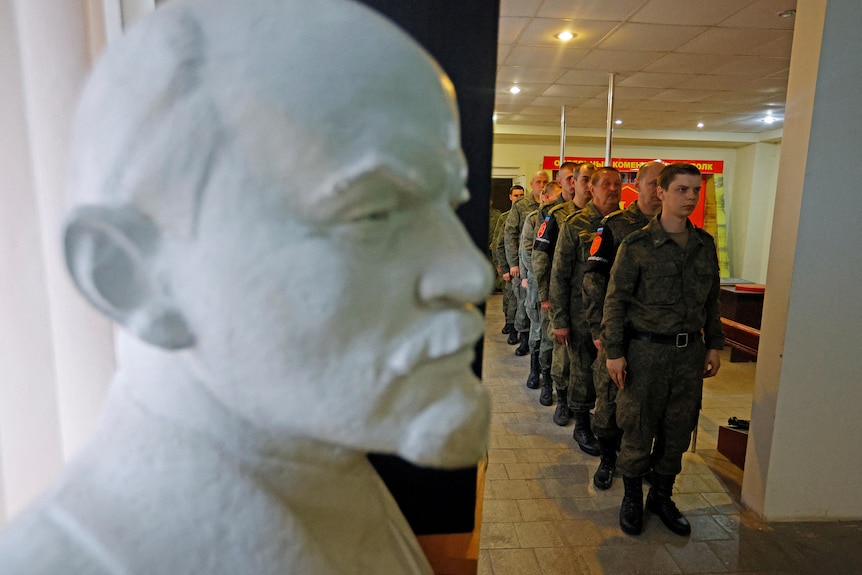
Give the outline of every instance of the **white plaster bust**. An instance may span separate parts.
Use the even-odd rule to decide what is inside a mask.
[[[129,32],[102,58],[83,93],[73,150],[70,212],[65,233],[66,260],[76,284],[87,299],[120,325],[117,373],[103,418],[91,443],[72,461],[54,487],[0,535],[0,574],[349,574],[429,573],[430,568],[402,515],[366,459],[366,451],[393,453],[424,466],[465,466],[479,461],[487,445],[488,397],[471,372],[472,349],[484,326],[473,306],[491,289],[490,268],[456,219],[452,207],[467,196],[451,82],[416,44],[384,19],[347,0],[174,0]]]

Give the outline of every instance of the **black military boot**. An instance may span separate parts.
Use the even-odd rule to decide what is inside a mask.
[[[552,419],[554,423],[560,426],[566,426],[568,423],[572,413],[568,405],[568,389],[558,390],[557,391],[557,405]]]
[[[550,368],[541,368],[540,372],[541,374],[541,391],[539,399],[539,403],[544,406],[549,406],[553,404],[553,383],[550,374]]]
[[[593,456],[600,456],[600,448],[598,440],[592,431],[590,420],[590,411],[574,412],[575,427],[573,433],[573,438],[583,452]]]
[[[530,353],[529,342],[529,332],[522,332],[519,334],[520,342],[520,346],[515,350],[515,355],[520,356],[526,355]]]
[[[640,477],[635,478],[623,476],[624,490],[624,497],[621,504],[620,511],[620,526],[623,532],[632,535],[641,535],[643,528],[643,500],[642,481]]]
[[[538,350],[531,353],[531,363],[530,372],[525,384],[529,389],[538,389],[540,386],[540,375],[539,354]]]
[[[646,508],[660,518],[667,528],[678,535],[687,536],[691,534],[691,527],[689,522],[680,512],[671,498],[675,475],[666,475],[655,473],[652,486],[649,491],[646,502]]]
[[[601,460],[598,468],[593,477],[593,482],[596,488],[602,490],[606,490],[610,488],[612,484],[617,456],[615,439],[599,438]]]
[[[513,330],[514,332],[514,325],[511,323],[505,323],[505,324],[501,331],[502,334],[510,334]]]
[[[515,330],[514,325],[508,335],[507,344],[512,345],[517,345],[519,342],[519,331]]]

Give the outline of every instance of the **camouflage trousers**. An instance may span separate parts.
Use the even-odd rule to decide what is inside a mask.
[[[616,417],[623,434],[620,455],[616,465],[624,476],[637,477],[646,474],[652,466],[656,473],[664,475],[676,475],[681,471],[682,455],[689,447],[692,432],[696,426],[702,397],[704,363],[706,352],[704,343],[696,338],[685,348],[636,340],[630,341],[627,356],[627,378],[624,389],[618,391],[616,401]],[[663,454],[651,461],[653,442],[657,436],[664,438]]]
[[[556,341],[553,336],[553,329],[548,312],[543,312],[543,323],[547,321],[547,327],[546,336],[552,343],[551,368],[551,378],[555,389],[561,394],[564,390],[568,390],[570,373],[569,349],[567,346]]]
[[[592,410],[596,403],[596,392],[593,375],[593,365],[597,356],[597,350],[592,340],[588,330],[572,330],[570,332],[570,340],[569,359],[570,365],[568,406],[576,413]]]
[[[593,413],[592,428],[597,437],[604,439],[615,439],[620,432],[616,419],[616,400],[618,389],[615,383],[611,380],[607,370],[606,360],[608,355],[603,351],[599,351],[593,366],[593,378],[596,395],[595,409]]]
[[[526,289],[521,287],[521,278],[511,278],[511,285],[513,294],[516,300],[516,310],[514,322],[515,328],[519,333],[529,332],[530,326],[530,320],[527,314],[525,305],[526,301]]]
[[[550,322],[550,314],[541,309],[541,304],[539,304],[539,312],[541,320],[541,338],[539,350],[540,352],[540,364],[541,368],[548,369],[552,369],[552,359],[554,344]]]
[[[514,296],[511,282],[507,281],[503,281],[503,295],[502,306],[505,317],[505,323],[510,324],[514,324],[516,311],[516,302]]]
[[[538,287],[534,278],[528,277],[526,293],[525,310],[530,321],[529,338],[529,345],[531,353],[539,350],[541,339],[541,310],[538,298]]]

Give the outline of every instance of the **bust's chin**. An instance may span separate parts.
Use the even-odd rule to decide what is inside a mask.
[[[428,467],[455,468],[475,465],[486,453],[490,418],[490,409],[488,395],[482,386],[477,383],[464,388],[464,392],[448,398],[432,405],[417,415],[405,431],[398,445],[398,455],[415,464]]]

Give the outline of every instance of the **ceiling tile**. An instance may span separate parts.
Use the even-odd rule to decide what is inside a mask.
[[[596,44],[610,31],[618,24],[610,21],[576,21],[561,19],[536,18],[527,26],[519,43],[523,45],[563,47],[568,48],[590,48]],[[554,36],[565,31],[575,34],[575,38],[567,42],[562,42]]]
[[[784,37],[784,31],[722,28],[710,28],[695,38],[679,46],[675,51],[683,53],[720,54],[735,55],[755,55],[758,48]]]
[[[786,60],[779,58],[763,58],[743,56],[729,57],[727,63],[713,70],[713,74],[722,75],[756,77],[767,76],[785,69],[789,65]]]
[[[545,0],[537,15],[541,17],[579,19],[587,20],[600,18],[605,20],[620,21],[625,19],[642,4],[645,0],[615,0],[611,1],[603,0]]]
[[[519,83],[516,85],[520,88],[521,92],[517,94],[513,94],[508,90],[515,84],[508,82],[497,81],[497,88],[498,100],[500,95],[503,95],[522,100],[533,97],[536,97],[543,94],[552,84],[548,83]]]
[[[508,45],[516,42],[524,29],[530,22],[531,18],[517,18],[501,17],[499,21],[498,40],[498,44]]]
[[[680,26],[713,26],[740,10],[751,2],[750,0],[652,0],[647,3],[631,18],[631,22],[656,23],[667,23],[669,15],[673,14],[673,24]]]
[[[519,113],[526,115],[555,115],[559,117],[562,109],[562,105],[553,106],[539,105],[531,105],[523,108]],[[572,109],[578,107],[580,103],[585,100],[574,100],[566,103],[567,109]]]
[[[659,52],[631,51],[592,50],[577,63],[578,68],[597,70],[601,70],[607,72],[630,72],[639,71],[660,56]]]
[[[777,16],[782,11],[796,8],[797,0],[755,0],[747,7],[720,23],[720,26],[746,28],[771,29],[793,29],[795,22],[795,16],[784,18]]]
[[[547,67],[561,67],[566,68],[574,66],[589,50],[578,48],[560,48],[542,47],[516,46],[511,51],[505,61],[505,65],[514,66]]]
[[[775,117],[783,117],[794,18],[782,19],[774,15],[782,9],[795,8],[796,0],[547,0],[502,0],[498,54],[498,88],[495,100],[499,124],[559,126],[560,106],[566,105],[570,127],[605,128],[609,71],[616,73],[614,115],[624,120],[621,130],[695,129],[697,121],[704,121],[710,131],[762,132],[782,127],[780,121],[768,126],[760,120],[769,109]],[[578,35],[573,41],[561,45],[553,36],[564,28]],[[515,82],[524,90],[516,96],[506,91]]]
[[[681,102],[696,102],[701,100],[714,93],[713,92],[704,90],[685,90],[671,89],[656,93],[651,99],[658,101]]]
[[[728,76],[708,75],[692,75],[678,86],[678,88],[687,89],[722,90],[731,90],[738,87],[739,79]]]
[[[609,84],[609,73],[601,70],[588,70],[574,69],[567,72],[556,81],[560,84],[576,84],[583,85],[606,86]],[[628,77],[628,74],[616,74],[615,81],[619,83]]]
[[[778,38],[768,43],[761,46],[754,52],[746,55],[752,55],[764,57],[784,57],[789,59],[791,53],[793,34],[793,30],[782,30]]]
[[[674,52],[662,56],[644,68],[645,71],[670,73],[707,74],[712,70],[726,63],[727,58],[725,56],[716,54],[685,54]]]
[[[711,101],[729,104],[757,104],[769,98],[761,94],[753,92],[727,91],[722,92],[717,92],[704,99],[704,101]]]
[[[646,72],[638,72],[631,75],[627,78],[617,83],[618,87],[638,87],[665,88],[678,87],[690,78],[689,74],[652,73]]]
[[[591,98],[607,89],[599,86],[589,86],[563,85],[555,84],[546,89],[542,95],[545,96],[574,98]]]
[[[626,23],[601,42],[600,48],[604,50],[640,50],[656,52],[666,52],[671,51],[698,35],[704,32],[706,28],[690,26],[684,27],[669,25]]]
[[[618,102],[621,100],[636,100],[649,99],[655,95],[660,91],[653,87],[632,87],[616,86],[614,92],[615,101]],[[608,90],[604,90],[598,97],[602,97],[607,98]]]
[[[517,66],[504,66],[497,69],[497,83],[554,83],[563,72],[561,68],[523,67]]]
[[[535,16],[538,9],[542,2],[542,0],[500,0],[500,16],[526,16],[530,17]]]

